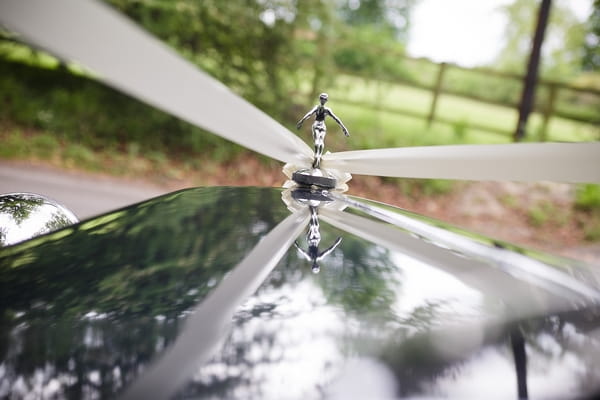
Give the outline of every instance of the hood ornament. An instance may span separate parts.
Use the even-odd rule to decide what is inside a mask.
[[[312,125],[312,135],[314,143],[314,160],[311,168],[296,169],[291,175],[292,180],[299,186],[309,187],[313,186],[324,189],[333,189],[338,187],[338,180],[343,180],[342,184],[351,178],[349,174],[342,174],[337,171],[330,171],[321,169],[321,164],[324,148],[324,141],[327,131],[325,123],[325,119],[328,115],[340,126],[345,136],[349,138],[349,132],[342,122],[333,112],[329,107],[325,107],[328,97],[327,93],[321,93],[319,97],[319,104],[316,105],[297,122],[297,129],[300,129],[305,121],[314,115],[315,119]],[[283,171],[286,172],[285,166]]]
[[[320,103],[314,106],[297,124],[297,129],[301,128],[303,123],[314,114],[315,116],[315,120],[312,126],[312,134],[314,142],[314,154],[315,158],[312,167],[314,169],[319,169],[324,147],[324,141],[326,134],[326,129],[325,120],[326,116],[330,116],[342,129],[345,136],[349,138],[349,132],[340,119],[335,115],[331,109],[325,106],[325,104],[328,100],[328,93],[321,93],[319,97]]]

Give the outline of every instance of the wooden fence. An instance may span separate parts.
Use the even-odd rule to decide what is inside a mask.
[[[432,93],[432,97],[429,109],[422,113],[396,106],[392,107],[379,104],[336,99],[336,101],[371,109],[389,112],[425,120],[428,126],[435,122],[447,124],[455,124],[461,121],[442,117],[438,115],[438,108],[439,98],[445,94],[476,101],[518,110],[518,96],[512,101],[483,96],[477,93],[471,93],[446,87],[445,80],[449,71],[453,69],[463,71],[469,74],[481,74],[488,77],[492,76],[498,78],[522,85],[525,79],[524,75],[496,70],[488,68],[467,68],[449,63],[436,63],[425,58],[411,58],[400,52],[391,52],[392,56],[410,62],[425,63],[438,69],[430,83],[425,83],[403,77],[385,78],[369,76],[360,72],[338,69],[338,73],[357,77],[368,80],[373,80],[423,89]],[[541,114],[542,122],[536,140],[543,141],[547,140],[549,122],[553,116],[597,126],[600,133],[600,90],[584,88],[558,81],[543,79],[539,79],[537,83],[537,95],[533,111]],[[598,113],[584,114],[557,108],[557,101],[560,91],[570,91],[577,94],[593,98],[592,105],[598,104]],[[515,132],[488,125],[469,122],[468,126],[477,129],[506,136],[510,136]],[[385,53],[390,57],[390,50],[370,47],[364,51]],[[542,99],[539,94],[544,94]]]

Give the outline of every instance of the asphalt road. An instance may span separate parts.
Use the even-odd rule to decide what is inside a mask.
[[[15,192],[30,192],[44,195],[58,202],[75,213],[80,220],[154,197],[167,192],[166,189],[108,177],[56,170],[46,167],[17,163],[0,162],[0,194]]]

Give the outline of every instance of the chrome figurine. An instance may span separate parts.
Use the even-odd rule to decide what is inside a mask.
[[[319,252],[319,245],[321,240],[320,227],[318,217],[317,207],[313,206],[309,206],[311,216],[308,229],[306,236],[308,245],[307,251],[299,247],[298,243],[294,241],[294,244],[297,249],[308,261],[312,262],[312,272],[316,274],[320,271],[320,267],[318,263],[320,261],[334,250],[341,242],[343,238],[338,237],[334,243],[328,248],[322,252]]]
[[[313,168],[316,169],[320,168],[320,164],[324,148],[324,141],[326,134],[325,116],[330,116],[342,129],[345,136],[349,138],[349,132],[340,119],[333,113],[331,109],[324,106],[328,99],[327,93],[321,93],[319,97],[320,104],[318,104],[305,115],[297,124],[297,129],[301,128],[303,123],[315,113],[315,121],[312,126],[312,132],[314,143],[314,157]]]

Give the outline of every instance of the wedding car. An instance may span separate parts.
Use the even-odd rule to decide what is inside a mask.
[[[325,188],[292,180],[296,172],[311,169],[312,151],[301,139],[181,58],[107,6],[91,1],[1,0],[0,23],[47,50],[89,66],[102,81],[188,121],[284,163],[289,180],[282,188],[232,187],[195,188],[174,192],[79,222],[66,221],[33,238],[0,248],[0,398],[145,399],[187,398],[360,399],[423,398],[597,398],[600,394],[600,279],[598,267],[521,248],[371,200],[357,198],[344,191],[351,173],[423,178],[599,181],[598,144],[525,144],[389,149],[323,154],[321,166],[336,183]],[[40,204],[33,202],[27,210],[32,214]],[[541,168],[526,168],[536,162]]]

